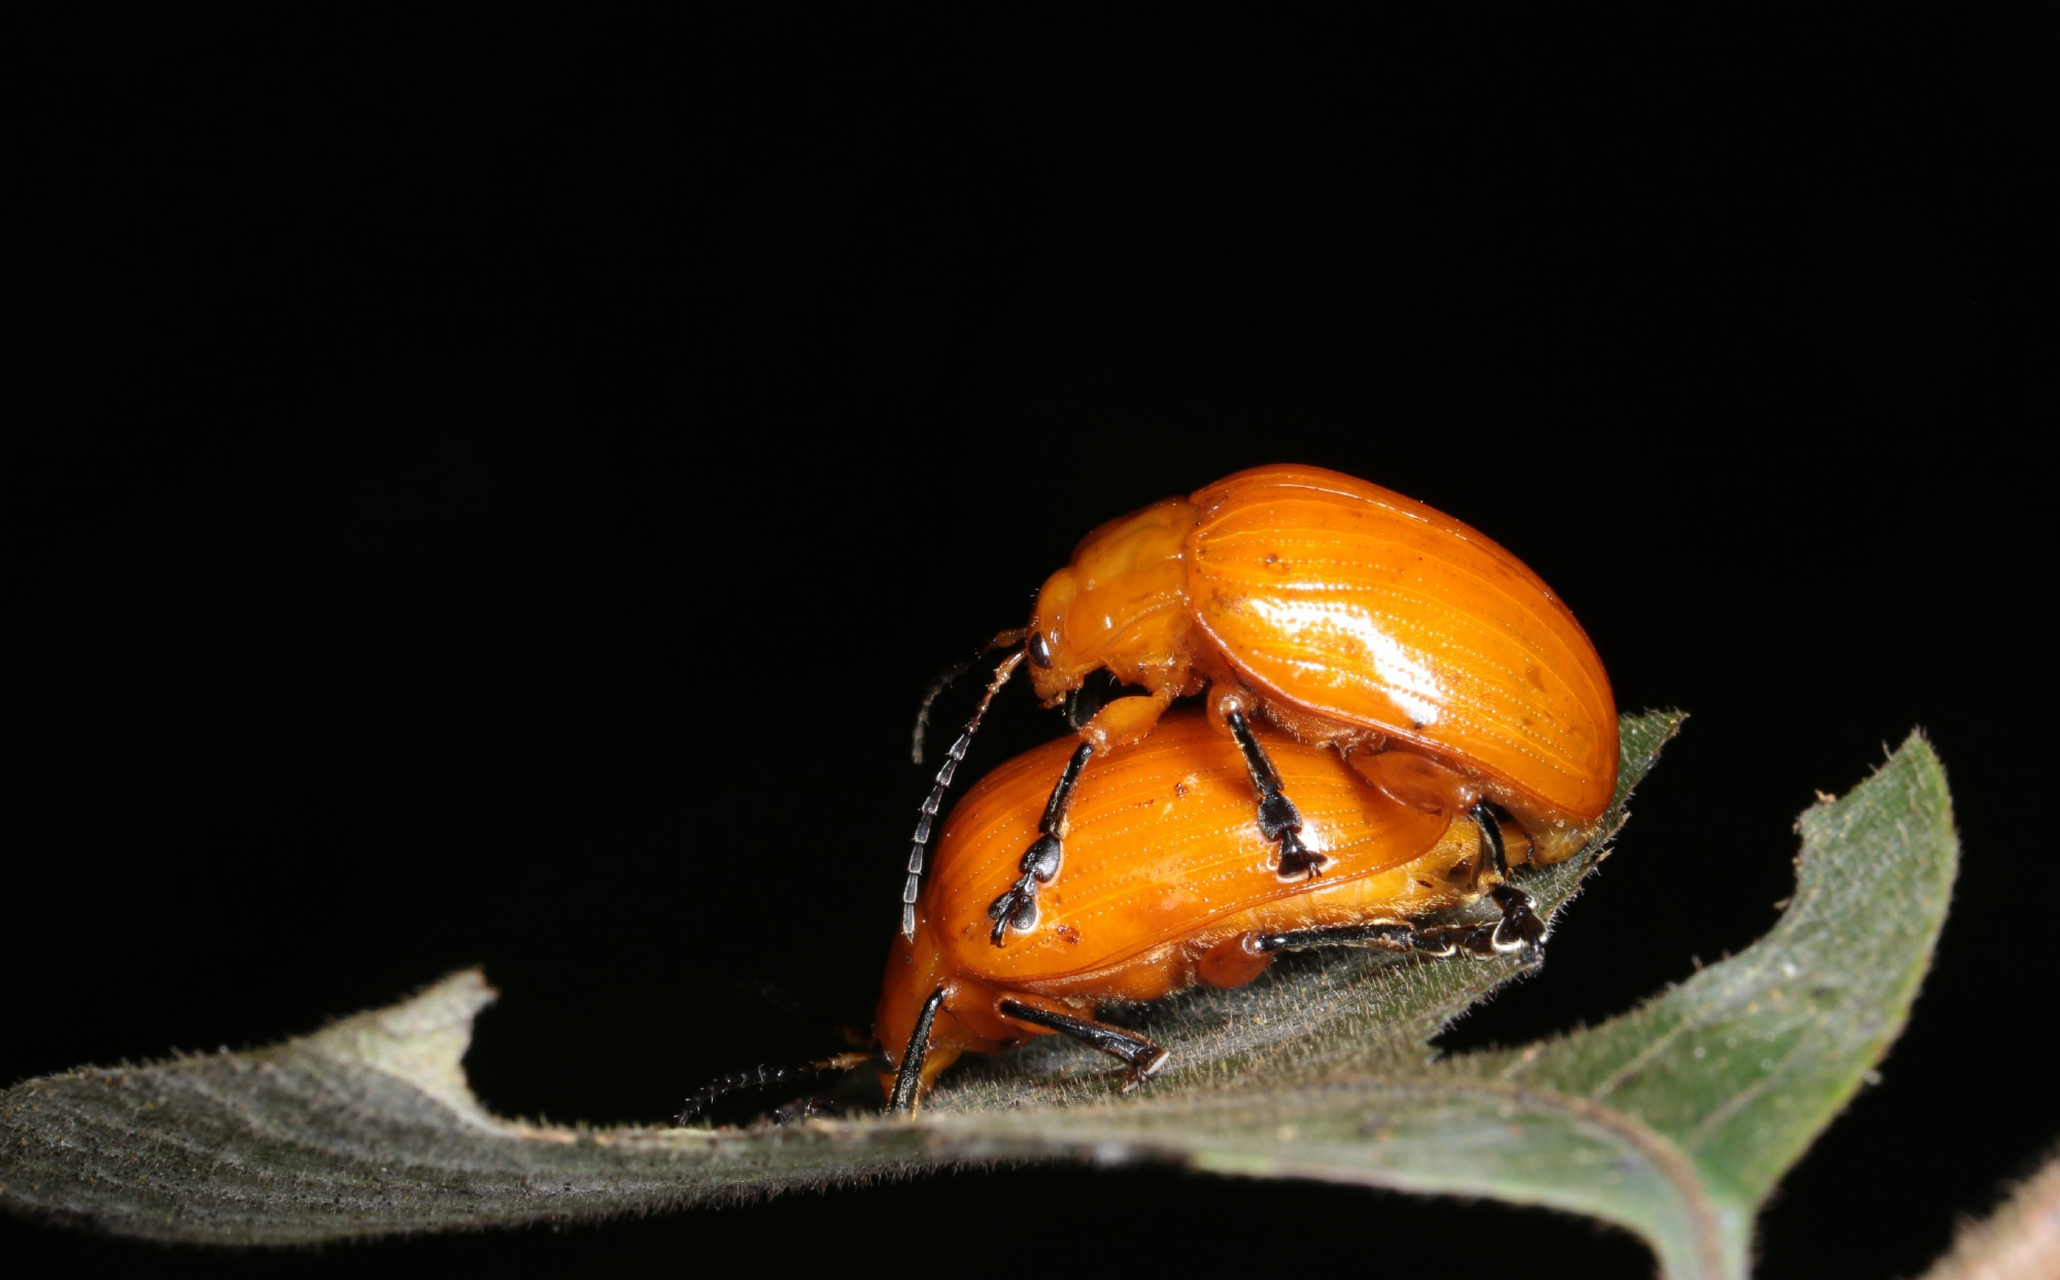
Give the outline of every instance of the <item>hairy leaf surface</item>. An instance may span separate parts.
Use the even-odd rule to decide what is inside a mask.
[[[1517,1049],[1440,1057],[1428,1042],[1459,1013],[1520,971],[1516,961],[1428,961],[1371,954],[1296,958],[1241,992],[1196,992],[1152,1008],[1150,1034],[1175,1056],[1151,1088],[1120,1096],[1103,1061],[1056,1038],[949,1073],[915,1122],[870,1117],[738,1130],[543,1127],[491,1116],[470,1093],[461,1065],[474,1017],[494,996],[478,971],[454,974],[407,1001],[262,1050],[190,1056],[136,1068],[83,1069],[21,1083],[0,1096],[0,1205],[125,1235],[194,1243],[269,1245],[604,1216],[1005,1159],[1160,1161],[1240,1176],[1311,1178],[1554,1206],[1617,1223],[1647,1238],[1670,1277],[1743,1276],[1753,1216],[1778,1179],[1847,1100],[1901,1027],[1944,916],[1956,858],[1948,790],[1930,745],[1914,735],[1861,787],[1804,813],[1796,897],[1764,939],[1609,1023]],[[1622,784],[1605,829],[1614,838],[1628,797],[1682,717],[1664,712],[1624,718]],[[1575,859],[1525,880],[1545,914],[1557,913],[1610,846],[1606,838]]]

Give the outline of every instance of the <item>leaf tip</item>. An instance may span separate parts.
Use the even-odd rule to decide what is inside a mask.
[[[484,1112],[471,1091],[462,1066],[477,1015],[497,999],[499,993],[487,983],[483,970],[477,966],[450,974],[398,1004],[346,1017],[308,1036],[289,1042],[289,1046],[371,1068],[406,1081],[460,1113],[484,1118]]]

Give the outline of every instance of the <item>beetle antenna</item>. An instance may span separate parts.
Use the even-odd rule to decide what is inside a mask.
[[[761,978],[747,978],[738,980],[731,984],[731,993],[742,1002],[772,1009],[797,1025],[804,1025],[813,1029],[834,1025],[834,1019],[822,1015],[777,983]]]
[[[686,1099],[675,1120],[677,1127],[685,1127],[693,1117],[720,1097],[743,1088],[779,1083],[834,1071],[854,1069],[879,1060],[876,1052],[842,1054],[797,1066],[771,1067],[761,1065],[754,1070],[721,1077],[704,1086]]]
[[[1024,659],[1024,652],[1018,649],[998,665],[976,709],[959,736],[948,750],[931,789],[921,807],[908,861],[903,897],[902,930],[905,937],[912,939],[915,928],[915,909],[927,845],[934,821],[955,773],[993,700]]]
[[[948,688],[992,652],[1022,643],[1027,637],[1027,629],[1020,628],[1001,632],[971,656],[945,669],[930,681],[921,700],[912,736],[912,761],[919,766],[924,762],[926,736],[934,702]]]

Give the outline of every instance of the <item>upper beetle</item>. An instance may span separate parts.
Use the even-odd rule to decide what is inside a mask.
[[[1609,681],[1592,642],[1559,597],[1513,554],[1457,519],[1377,485],[1315,466],[1271,465],[1240,472],[1187,496],[1166,499],[1093,530],[1042,587],[1018,656],[1028,659],[1038,697],[1055,705],[1100,670],[1144,692],[1111,700],[1086,721],[1013,880],[990,904],[993,945],[1036,926],[1038,892],[1059,874],[1071,788],[1088,758],[1144,740],[1175,698],[1207,691],[1210,716],[1242,749],[1262,831],[1278,848],[1276,870],[1284,878],[1316,874],[1325,858],[1303,838],[1303,818],[1250,726],[1256,712],[1304,743],[1333,748],[1370,784],[1405,805],[1450,815],[1471,815],[1484,834],[1494,805],[1507,812],[1540,847],[1564,855],[1586,842],[1614,792],[1618,759],[1617,719]],[[913,905],[933,795],[912,854],[903,902]]]

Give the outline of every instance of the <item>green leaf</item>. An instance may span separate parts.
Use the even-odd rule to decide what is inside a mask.
[[[223,1244],[279,1244],[601,1216],[997,1160],[1168,1161],[1231,1175],[1310,1178],[1550,1205],[1618,1223],[1646,1237],[1671,1277],[1743,1276],[1754,1214],[1780,1176],[1846,1101],[1901,1027],[1943,917],[1957,854],[1945,781],[1928,743],[1914,735],[1871,780],[1803,815],[1798,892],[1778,926],[1756,945],[1605,1025],[1518,1049],[1438,1058],[1429,1038],[1519,969],[1514,960],[1430,962],[1365,953],[1301,958],[1240,992],[1199,992],[1152,1007],[1151,1035],[1176,1056],[1150,1088],[1121,1096],[1101,1060],[1055,1038],[951,1073],[915,1122],[870,1118],[734,1130],[546,1127],[492,1117],[471,1095],[460,1066],[475,1016],[493,997],[479,972],[458,973],[410,1000],[271,1048],[33,1079],[0,1095],[0,1204],[139,1238]],[[1614,836],[1628,793],[1681,722],[1675,713],[1624,718],[1624,780],[1606,828]],[[1557,913],[1609,847],[1601,840],[1587,853],[1526,880],[1544,912]]]

